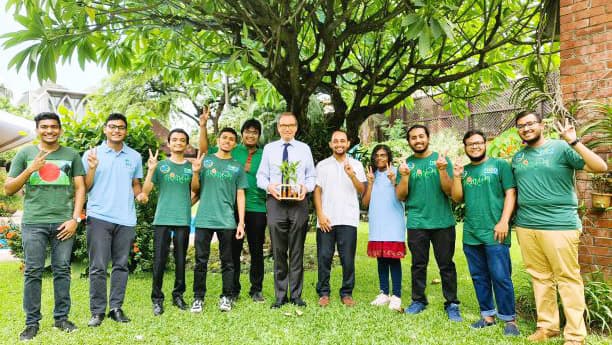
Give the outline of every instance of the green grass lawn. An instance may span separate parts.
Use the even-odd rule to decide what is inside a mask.
[[[119,324],[106,319],[101,327],[93,329],[86,327],[89,318],[88,299],[88,281],[79,277],[82,267],[73,267],[71,320],[80,328],[76,333],[66,334],[53,328],[53,298],[51,277],[45,277],[43,284],[43,297],[41,331],[32,343],[37,344],[244,344],[499,344],[529,344],[525,337],[536,328],[532,320],[519,320],[522,336],[514,338],[503,337],[501,324],[482,330],[470,329],[469,324],[479,318],[478,306],[464,256],[461,250],[460,232],[455,257],[458,273],[459,296],[464,323],[449,322],[443,310],[443,300],[440,284],[428,285],[427,292],[430,303],[426,311],[416,316],[410,316],[393,312],[384,307],[373,307],[368,304],[378,293],[378,280],[375,260],[366,256],[367,227],[363,223],[359,230],[358,251],[356,261],[356,285],[354,296],[358,304],[353,308],[342,307],[337,294],[341,280],[341,266],[334,266],[331,283],[334,294],[329,307],[323,310],[317,306],[316,283],[316,271],[306,271],[303,297],[309,306],[301,309],[303,315],[298,315],[296,307],[288,305],[278,310],[270,310],[270,304],[273,300],[273,274],[266,273],[264,284],[265,305],[252,303],[246,294],[249,286],[247,274],[242,275],[243,295],[231,313],[220,313],[217,308],[221,279],[220,274],[208,274],[208,296],[203,314],[194,314],[180,311],[167,301],[165,313],[159,317],[153,317],[150,300],[151,273],[141,273],[130,276],[124,310],[133,321],[128,324]],[[3,305],[0,314],[0,344],[18,343],[18,335],[24,325],[24,314],[21,307],[23,278],[19,270],[19,263],[0,263],[0,299]],[[512,245],[515,284],[519,287],[527,285],[518,246]],[[410,271],[409,258],[403,261],[403,305],[408,305],[410,293]],[[167,297],[171,295],[173,276],[171,272],[166,275],[164,291]],[[427,279],[440,278],[432,255]],[[597,336],[589,336],[588,344],[610,344],[610,339]],[[193,272],[187,274],[188,290],[186,299],[190,304],[192,296],[191,289]],[[315,243],[314,234],[310,233],[306,242]],[[548,344],[562,344],[560,337]]]

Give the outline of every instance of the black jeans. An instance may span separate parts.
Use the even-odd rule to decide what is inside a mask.
[[[455,265],[453,261],[455,246],[455,239],[456,235],[454,225],[453,227],[438,229],[408,229],[408,244],[412,258],[411,274],[412,278],[412,300],[427,304],[427,299],[425,294],[425,290],[427,281],[427,268],[429,260],[429,254],[430,242],[432,244],[435,258],[438,265],[442,282],[442,289],[445,300],[445,307],[452,303],[459,304],[457,297],[457,275]]]
[[[324,232],[318,229],[316,234],[317,250],[318,272],[318,280],[316,289],[319,296],[329,296],[330,292],[330,275],[332,262],[336,244],[338,250],[343,272],[342,286],[339,292],[341,297],[347,296],[351,296],[355,282],[355,260],[357,233],[356,227],[345,225],[335,225],[330,232]]]
[[[264,266],[263,247],[265,240],[265,232],[267,221],[266,212],[251,212],[247,211],[245,214],[245,235],[248,245],[251,258],[249,276],[251,286],[249,295],[262,291],[263,280],[264,276]],[[232,244],[232,252],[234,271],[233,283],[234,287],[234,296],[239,296],[241,289],[240,278],[241,268],[240,270],[241,263],[240,259],[243,247],[244,239],[237,239],[234,237]]]
[[[172,294],[173,298],[182,296],[186,289],[185,276],[185,267],[187,250],[189,242],[189,232],[190,230],[188,226],[170,226],[156,225],[154,228],[154,252],[153,275],[151,298],[153,303],[161,303],[164,299],[164,294],[162,290],[164,273],[169,253],[170,242],[172,236],[173,246],[173,251],[175,262],[175,275],[174,288]]]
[[[219,255],[221,263],[222,281],[222,292],[221,296],[231,297],[233,290],[233,280],[234,270],[232,260],[231,244],[236,232],[235,229],[218,229],[196,228],[195,240],[196,260],[194,272],[194,298],[199,299],[204,299],[206,292],[206,280],[209,256],[210,256],[210,245],[213,236],[216,232],[219,243]]]

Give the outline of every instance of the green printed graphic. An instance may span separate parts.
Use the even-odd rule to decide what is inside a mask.
[[[65,186],[70,185],[70,178],[72,167],[72,162],[65,160],[46,160],[45,165],[40,169],[32,174],[29,179],[29,185],[61,185]],[[30,166],[33,161],[28,161],[26,165]]]

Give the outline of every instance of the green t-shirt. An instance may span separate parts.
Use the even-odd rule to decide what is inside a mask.
[[[266,212],[266,191],[257,187],[256,174],[261,162],[263,150],[264,149],[259,148],[251,155],[250,162],[250,170],[246,172],[247,179],[249,186],[245,191],[246,197],[246,211],[253,212]],[[243,144],[239,144],[231,152],[232,157],[245,167],[246,163],[249,159],[249,151]],[[209,154],[213,154],[218,151],[218,147],[213,147],[209,149]]]
[[[512,167],[517,184],[518,200],[518,207],[515,224],[521,227],[543,230],[572,230],[581,229],[581,223],[577,211],[578,202],[574,186],[574,179],[575,171],[583,168],[585,163],[581,156],[563,140],[548,140],[539,147],[533,148],[528,146],[515,154],[512,161]]]
[[[409,179],[409,188],[406,202],[407,216],[407,229],[434,229],[447,228],[455,225],[455,222],[449,198],[441,189],[440,178],[438,170],[435,162],[438,158],[438,152],[433,152],[428,157],[418,158],[413,155],[406,159],[406,163],[411,171]],[[453,169],[450,161],[447,157],[447,172],[451,178]],[[399,183],[402,176],[398,174],[397,179]]]
[[[505,197],[505,191],[516,186],[510,165],[505,160],[494,158],[489,158],[484,162],[478,165],[469,164],[465,167],[462,180],[465,209],[463,243],[470,245],[477,245],[484,244],[489,245],[498,243],[494,238],[494,227],[500,220],[503,209]],[[504,243],[510,245],[512,236],[508,235]]]
[[[25,185],[24,211],[22,224],[62,223],[72,218],[74,209],[74,196],[73,177],[85,175],[85,171],[79,155],[74,149],[61,146],[58,150],[49,154],[46,158],[46,163],[40,170],[31,174]],[[32,145],[20,150],[13,159],[8,176],[15,178],[21,174],[33,161],[39,153],[38,146]]]
[[[240,163],[233,158],[227,159],[221,159],[214,155],[207,155],[202,162],[202,168],[199,175],[200,181],[200,200],[195,221],[195,226],[199,228],[220,229],[236,229],[236,222],[234,213],[236,202],[236,194],[238,189],[245,189],[249,186],[247,180],[246,175]]]
[[[170,159],[166,159],[159,162],[154,172],[152,181],[159,189],[159,196],[153,225],[160,225],[189,226],[191,222],[191,192],[192,166],[190,162],[186,161],[181,164],[174,163]]]

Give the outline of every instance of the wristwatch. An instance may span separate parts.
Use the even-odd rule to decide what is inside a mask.
[[[579,143],[581,139],[578,136],[575,140],[569,143],[570,146],[574,146],[578,143]]]
[[[81,218],[79,217],[75,217],[71,219],[76,220],[74,221],[78,223],[77,224],[81,223]]]

